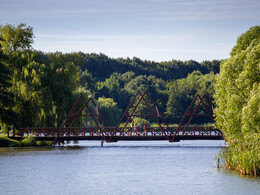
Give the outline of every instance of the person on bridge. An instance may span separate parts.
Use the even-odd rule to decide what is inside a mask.
[[[147,123],[145,121],[143,128],[144,131],[143,131],[142,135],[147,135]]]
[[[134,122],[133,120],[130,124],[130,128],[131,127],[129,132],[129,136],[131,134],[132,135],[134,131]]]
[[[137,128],[137,123],[134,123],[134,129],[135,135],[138,135]]]

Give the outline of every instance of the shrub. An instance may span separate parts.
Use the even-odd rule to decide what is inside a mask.
[[[37,143],[37,146],[51,146],[52,145],[52,141],[37,141],[36,145]]]
[[[34,137],[31,135],[28,136],[22,140],[21,141],[21,145],[24,146],[36,146],[37,144]]]

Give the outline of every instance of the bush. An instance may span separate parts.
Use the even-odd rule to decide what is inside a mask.
[[[37,141],[36,145],[37,143],[37,146],[51,146],[52,145],[52,141]]]
[[[36,146],[37,144],[34,137],[31,135],[28,136],[22,140],[21,140],[20,144],[21,142],[21,146]]]

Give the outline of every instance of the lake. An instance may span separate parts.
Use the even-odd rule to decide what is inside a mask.
[[[104,147],[100,147],[100,142],[96,141],[82,141],[77,145],[71,144],[60,147],[20,148],[0,148],[0,194],[42,194],[46,195],[55,194],[147,194],[208,194],[260,194],[260,177],[243,177],[234,172],[228,171],[223,168],[218,169],[216,156],[218,155],[221,146],[225,147],[224,141],[184,141],[173,143],[169,143],[166,141],[148,142],[130,142],[104,143]]]

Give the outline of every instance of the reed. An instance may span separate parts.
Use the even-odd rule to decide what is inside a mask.
[[[226,160],[226,164],[228,169],[235,170],[244,175],[250,175],[259,176],[260,174],[260,145],[259,138],[253,138],[251,139],[241,141],[237,140],[236,140],[231,143],[230,144],[226,152],[224,153],[223,153]]]

